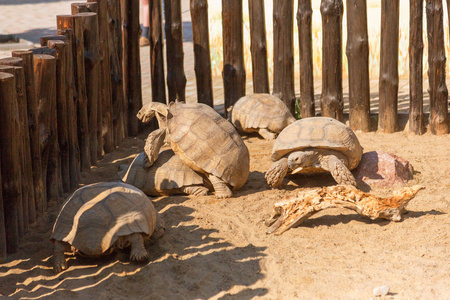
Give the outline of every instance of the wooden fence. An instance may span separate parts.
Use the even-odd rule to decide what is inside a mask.
[[[18,252],[18,241],[46,210],[48,203],[60,200],[63,194],[78,188],[80,172],[89,170],[106,153],[113,151],[125,137],[138,135],[139,123],[136,114],[142,106],[139,45],[139,2],[135,0],[89,0],[84,3],[74,3],[66,9],[72,14],[56,16],[57,35],[40,37],[42,47],[21,51],[12,51],[11,56],[0,60],[0,176],[2,184],[0,188],[0,263],[5,261],[7,254]]]

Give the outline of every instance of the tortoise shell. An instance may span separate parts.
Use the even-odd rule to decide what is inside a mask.
[[[203,185],[203,180],[202,176],[194,171],[183,163],[179,157],[175,155],[172,150],[165,150],[160,152],[158,158],[152,166],[148,169],[144,168],[144,162],[145,154],[141,153],[136,157],[126,171],[122,179],[123,182],[130,184],[142,190],[145,194],[154,196],[163,195],[169,195],[175,192],[176,190],[186,186],[199,185]]]
[[[247,179],[249,174],[249,152],[245,144],[233,125],[222,117],[212,108],[204,104],[198,103],[188,103],[177,102],[169,104],[169,112],[167,118],[167,127],[170,138],[171,146],[176,155],[180,157],[186,165],[198,172],[206,174],[212,174],[220,178],[228,184],[237,189],[243,186]]]
[[[363,150],[354,132],[346,125],[335,119],[327,117],[312,117],[299,120],[288,126],[280,133],[275,142],[273,147],[271,159],[275,161],[292,152],[308,148],[327,149],[339,151],[345,155],[348,159],[348,169],[355,169],[361,159]]]
[[[234,104],[231,115],[231,122],[239,131],[248,132],[253,132],[259,129],[267,129],[278,134],[287,126],[295,121],[295,119],[284,102],[278,97],[268,94],[252,94],[247,96],[242,97]]]
[[[133,233],[142,233],[149,237],[153,234],[156,226],[156,211],[151,201],[142,191],[131,185],[120,182],[103,182],[85,186],[77,190],[65,201],[54,225],[51,240],[67,242],[83,254],[95,256],[106,252],[116,241],[119,237],[129,235]]]

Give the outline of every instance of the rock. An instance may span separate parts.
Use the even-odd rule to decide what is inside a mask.
[[[390,287],[387,285],[382,285],[384,286],[380,286],[373,289],[373,292],[374,296],[385,296],[389,293]]]
[[[370,185],[389,186],[398,184],[405,185],[407,181],[412,179],[414,170],[411,164],[407,161],[393,154],[390,154],[380,150],[364,153],[358,166],[353,172],[355,176],[356,180],[360,180]]]

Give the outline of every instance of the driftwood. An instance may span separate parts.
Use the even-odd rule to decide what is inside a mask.
[[[419,185],[404,188],[393,192],[392,196],[384,198],[365,193],[352,186],[346,185],[339,185],[320,188],[303,189],[299,191],[293,196],[288,196],[283,200],[274,204],[274,209],[271,217],[265,222],[268,227],[267,233],[274,233],[278,235],[289,229],[297,226],[314,214],[322,210],[330,208],[345,208],[353,210],[359,214],[373,219],[382,218],[394,221],[400,221],[408,203],[424,187]]]

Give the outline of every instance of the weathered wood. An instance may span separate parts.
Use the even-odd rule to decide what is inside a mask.
[[[323,33],[322,40],[322,47],[323,51],[322,58],[322,84],[321,107],[322,116],[331,117],[343,122],[343,110],[342,73],[342,25],[343,5],[342,0],[322,0],[320,9],[322,16],[322,29]]]
[[[7,256],[7,244],[6,237],[5,220],[5,216],[4,207],[3,202],[4,204],[3,197],[2,186],[0,183],[0,264],[6,262]],[[1,161],[0,162],[0,182],[2,182],[1,173]]]
[[[379,90],[379,110],[378,131],[392,133],[397,130],[398,118],[397,114],[398,94],[398,54],[399,32],[399,0],[382,0],[381,15],[380,69]]]
[[[54,182],[58,179],[55,173],[57,165],[58,157],[54,152],[54,148],[57,143],[57,128],[55,127],[56,121],[54,118],[56,118],[56,58],[52,56],[44,54],[36,54],[34,58],[35,84],[39,110],[38,123],[40,130],[40,139],[41,157],[43,181],[45,189],[44,210],[47,211],[47,204],[52,201],[57,202],[59,195],[58,185]]]
[[[31,51],[12,51],[12,56],[21,58],[24,70],[25,82],[25,86],[27,98],[27,116],[29,132],[29,141],[31,156],[32,173],[34,192],[34,203],[29,203],[30,207],[29,212],[30,220],[33,224],[36,219],[35,211],[42,214],[45,212],[44,207],[45,192],[42,177],[41,151],[40,146],[40,137],[38,123],[38,102],[35,89],[34,68],[33,55]],[[35,210],[32,209],[34,205]]]
[[[194,67],[196,78],[197,94],[198,102],[206,104],[212,107],[214,107],[213,100],[212,77],[210,55],[209,35],[208,14],[208,5],[207,0],[190,0],[190,8],[191,16],[194,51]]]
[[[423,132],[424,127],[423,120],[423,76],[422,72],[423,68],[423,39],[422,35],[423,31],[423,0],[410,0],[410,18],[409,41],[409,64],[410,72],[409,85],[410,99],[409,122],[409,131],[420,136]]]
[[[110,76],[112,92],[112,110],[113,114],[112,117],[114,132],[114,143],[116,147],[121,143],[125,136],[124,128],[123,111],[124,96],[123,81],[122,58],[123,54],[122,39],[121,16],[120,1],[116,0],[108,0],[108,17],[109,21],[108,25],[108,33],[110,52],[110,69],[111,73]]]
[[[369,50],[366,0],[347,0],[347,40],[346,53],[348,60],[349,84],[349,120],[350,126],[353,130],[367,132],[371,130],[370,115],[370,95],[369,72]]]
[[[84,49],[84,40],[81,16],[73,15],[57,15],[57,27],[60,31],[66,29],[70,29],[73,31],[72,52],[74,76],[74,82],[75,88],[74,93],[77,115],[77,134],[79,146],[81,166],[81,171],[89,171],[91,166],[89,130],[88,103],[86,89]]]
[[[268,70],[267,53],[265,18],[264,1],[262,0],[249,0],[249,12],[250,32],[251,44],[250,48],[252,57],[252,67],[253,89],[253,93],[270,93]]]
[[[66,44],[67,42],[67,60],[66,65],[68,70],[66,80],[67,78],[67,115],[69,116],[68,121],[69,154],[70,176],[70,190],[77,189],[80,176],[81,165],[80,160],[80,154],[77,127],[77,117],[76,92],[75,94],[76,89],[74,79],[75,73],[73,53],[73,29],[58,29],[58,34],[63,35],[67,37]],[[57,15],[57,20],[60,18]]]
[[[282,99],[293,114],[295,113],[295,102],[294,79],[294,58],[293,54],[294,50],[293,43],[293,22],[294,0],[274,0],[273,19],[273,55],[274,59],[273,68],[273,94]]]
[[[223,69],[222,73],[224,86],[224,93],[225,117],[227,117],[227,109],[235,104],[240,97],[245,96],[245,82],[246,76],[244,63],[243,44],[243,27],[242,0],[222,0],[223,48]]]
[[[91,12],[83,13],[78,13],[77,6],[72,6],[72,14],[80,16],[81,20],[84,39],[84,50],[85,72],[86,85],[87,103],[89,134],[89,147],[90,151],[91,165],[97,165],[98,129],[98,113],[100,89],[99,81],[100,77],[99,52],[98,18],[96,13]]]
[[[14,75],[2,72],[0,72],[0,154],[2,178],[3,201],[7,249],[7,253],[16,253],[18,250],[18,242],[19,238],[18,229],[18,206],[21,199],[21,184],[20,163],[18,154],[19,148],[19,141],[16,137],[16,122],[19,118],[18,114],[16,88],[15,79]]]
[[[139,3],[132,0],[122,0],[122,10],[127,17],[124,29],[124,33],[123,37],[124,49],[126,44],[127,50],[126,61],[124,55],[124,65],[127,65],[126,73],[124,69],[124,76],[126,83],[126,100],[127,109],[128,115],[126,119],[128,120],[128,136],[137,136],[141,122],[140,122],[136,115],[142,106],[141,74],[139,36],[140,27],[139,18]],[[168,1],[166,3],[174,3],[178,1]],[[169,43],[169,37],[166,37],[166,42]],[[181,50],[173,48],[173,52]],[[166,23],[168,22],[167,17],[167,10],[166,13]],[[183,68],[183,64],[181,61],[181,69]],[[181,9],[180,11],[180,19],[181,17]]]
[[[314,88],[313,69],[312,38],[312,13],[311,0],[299,0],[297,18],[299,41],[299,52],[300,60],[299,58],[300,70],[300,95],[299,110],[301,118],[311,117],[315,116]]]
[[[48,36],[44,36],[40,37],[40,42],[41,46],[46,46],[48,45],[48,41],[52,40],[56,40],[67,41],[68,39],[68,37],[64,35],[46,35]]]
[[[165,26],[166,48],[167,70],[168,102],[174,101],[177,99],[180,101],[185,101],[186,76],[184,70],[183,34],[183,24],[181,14],[181,0],[173,0],[171,1],[164,1]]]
[[[426,3],[427,27],[428,47],[428,72],[429,84],[430,104],[429,127],[431,133],[439,135],[446,134],[449,132],[448,121],[448,92],[445,77],[445,64],[446,60],[445,53],[443,22],[443,13],[442,0],[427,0]]]
[[[30,49],[28,50],[31,51],[34,55],[39,54],[43,54],[47,55],[56,56],[56,51],[55,49],[51,49],[46,46],[42,47],[38,47]]]
[[[128,84],[130,83],[128,69],[129,69],[128,62],[130,56],[128,42],[130,32],[129,29],[129,14],[128,14],[130,2],[129,0],[120,0],[121,18],[120,17],[121,22],[122,34],[121,38],[122,48],[122,62],[123,87],[123,91],[124,95],[123,99],[121,116],[122,118],[124,130],[124,136],[127,137],[128,135],[128,112],[129,108],[128,97]]]

